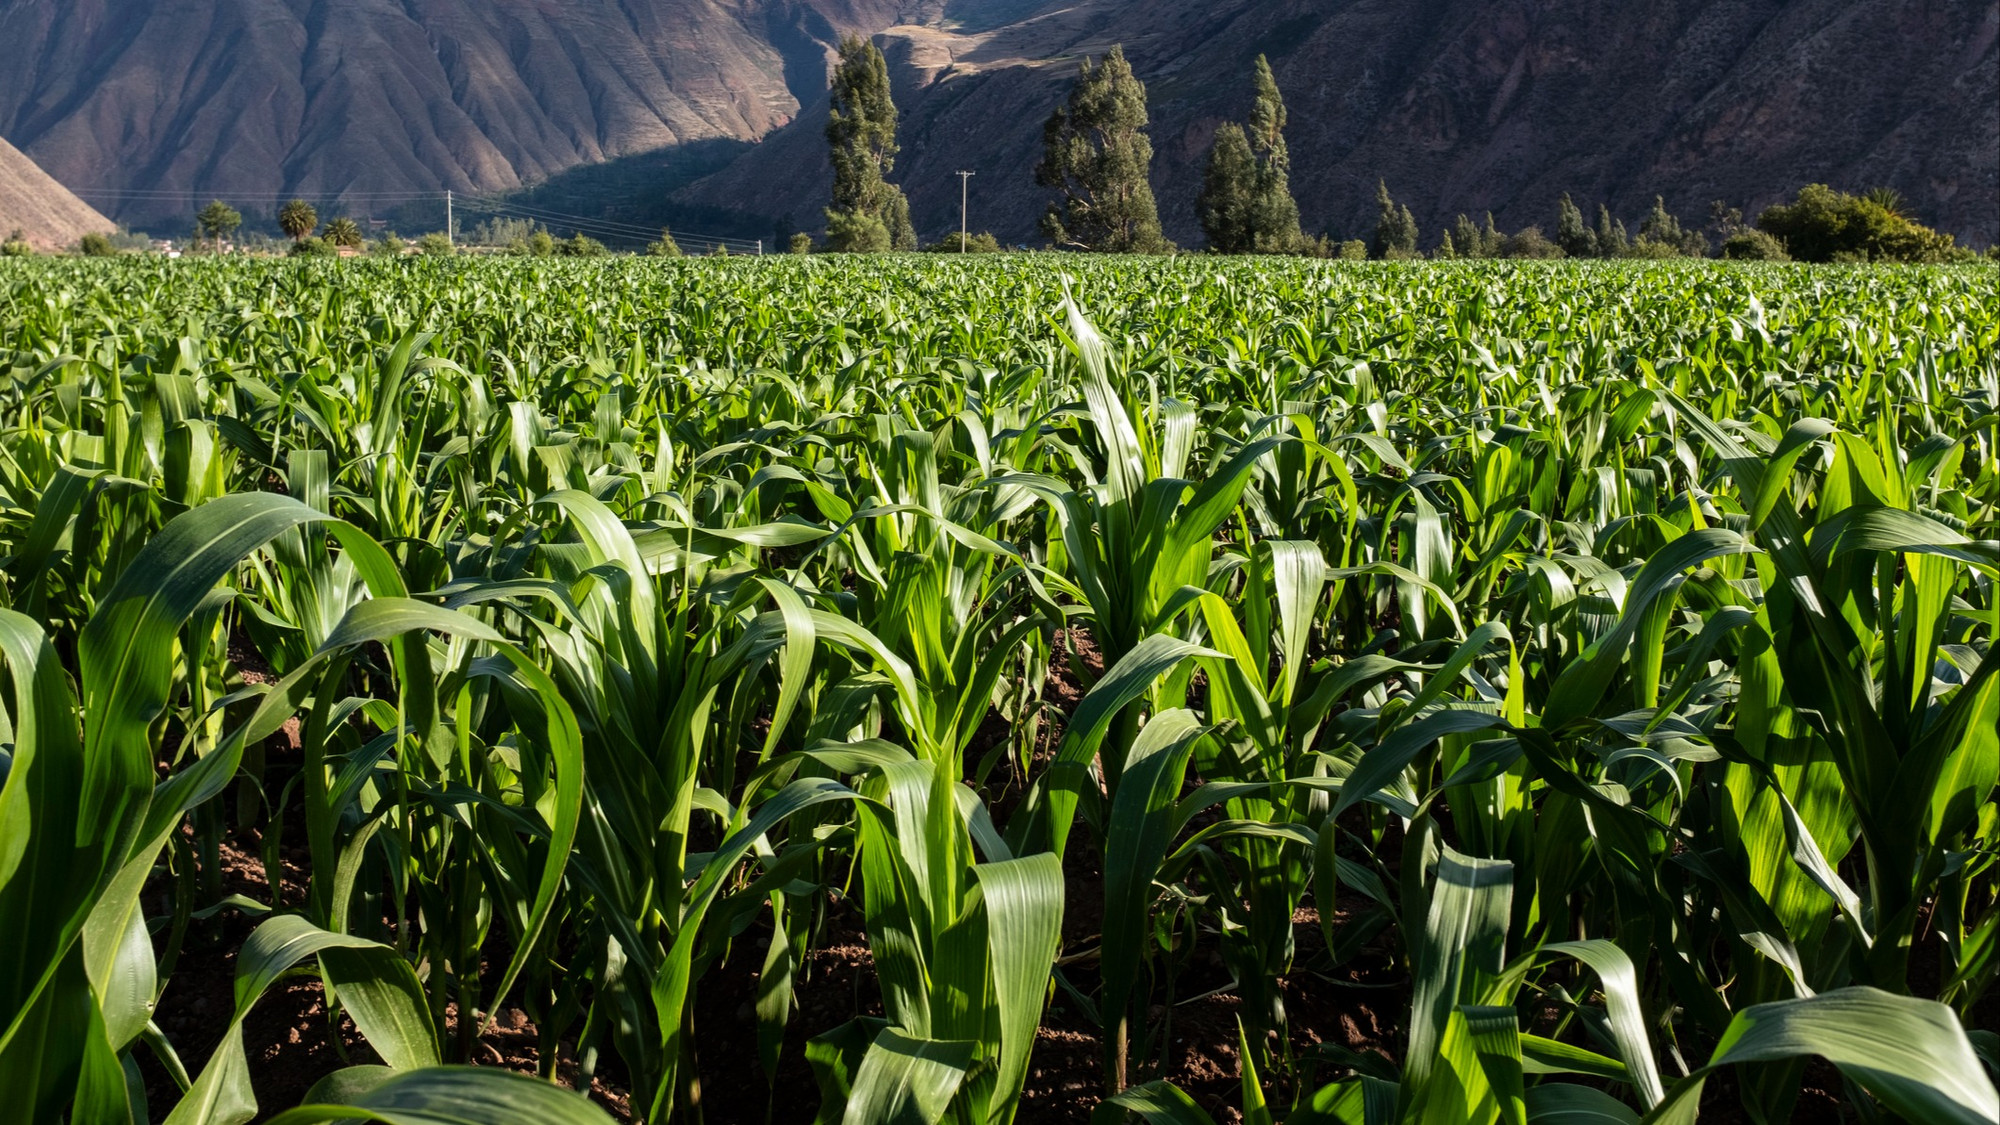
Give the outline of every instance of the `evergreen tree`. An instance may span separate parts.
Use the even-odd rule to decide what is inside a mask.
[[[1451,231],[1447,236],[1450,240],[1455,256],[1465,258],[1478,258],[1486,256],[1481,252],[1481,241],[1479,227],[1466,215],[1462,213],[1457,216]]]
[[[1378,183],[1378,218],[1375,236],[1374,253],[1377,258],[1407,258],[1415,255],[1419,236],[1419,230],[1412,214],[1406,206],[1398,206],[1390,195],[1384,180]]]
[[[1483,229],[1463,213],[1459,214],[1449,235],[1450,245],[1457,257],[1483,259],[1498,257],[1507,237],[1496,228],[1492,214],[1487,212]]]
[[[1249,227],[1254,250],[1263,253],[1290,253],[1298,249],[1303,240],[1299,224],[1298,208],[1289,188],[1289,152],[1283,133],[1289,116],[1265,55],[1260,54],[1255,63],[1255,98],[1249,123],[1249,143],[1260,161],[1250,205]]]
[[[1226,123],[1218,129],[1205,172],[1202,189],[1197,199],[1197,208],[1203,231],[1212,249],[1229,254],[1249,252],[1255,248],[1255,234],[1251,221],[1252,197],[1257,188],[1258,170],[1254,154],[1242,128],[1234,123]]]
[[[1061,198],[1050,205],[1041,225],[1046,236],[1057,245],[1107,252],[1157,253],[1172,249],[1162,235],[1149,176],[1152,147],[1145,131],[1148,121],[1145,87],[1133,74],[1120,46],[1115,46],[1100,64],[1086,58],[1066,103],[1050,116],[1044,130],[1045,155],[1035,171],[1038,185],[1061,190]]]
[[[882,253],[894,249],[894,243],[888,227],[880,217],[862,212],[845,212],[829,210],[828,215],[827,247],[834,252],[857,253]]]
[[[853,35],[842,38],[832,87],[830,115],[826,129],[834,170],[832,204],[827,213],[830,248],[844,251],[915,249],[917,240],[909,218],[908,201],[899,188],[885,181],[899,150],[896,140],[897,112],[891,95],[886,62],[874,44]]]
[[[1607,258],[1625,256],[1630,250],[1629,238],[1622,220],[1614,220],[1606,205],[1600,204],[1598,221],[1594,239],[1597,256]]]
[[[1707,239],[1699,232],[1684,229],[1676,216],[1665,208],[1663,197],[1656,196],[1654,205],[1640,228],[1636,249],[1641,249],[1646,256],[1673,256],[1704,257],[1707,252]]]
[[[1597,254],[1596,240],[1586,224],[1585,217],[1567,192],[1560,201],[1557,226],[1556,243],[1568,257],[1575,258],[1591,257]]]
[[[196,242],[209,241],[218,247],[242,225],[241,213],[218,199],[205,206],[198,214],[196,220]]]
[[[683,253],[668,228],[662,228],[660,238],[646,247],[647,256],[658,257],[681,257]]]

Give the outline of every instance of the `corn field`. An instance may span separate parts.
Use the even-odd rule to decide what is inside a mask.
[[[2000,1120],[2000,652],[2000,288],[1993,269],[1322,264],[1026,257],[989,260],[26,262],[0,267],[0,1083],[12,1121],[175,1125],[742,1121],[988,1125],[1043,1121],[1322,1125]],[[254,1010],[305,987],[338,1055],[282,1103],[263,1096]],[[482,1044],[502,1011],[532,1027],[536,1075],[495,1066]],[[198,960],[229,966],[228,992],[204,1024],[174,986]],[[1229,1019],[1205,1079],[1178,1065],[1197,1010]],[[1335,1025],[1364,1005],[1381,1026],[1362,1046]],[[851,950],[843,984],[823,984],[833,948]]]

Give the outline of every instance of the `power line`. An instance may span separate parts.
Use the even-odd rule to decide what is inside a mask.
[[[479,201],[461,204],[467,209],[497,217],[522,219],[571,227],[584,233],[621,239],[656,238],[661,228],[644,227],[614,220],[575,215],[521,204]],[[677,240],[684,238],[694,242],[731,245],[747,249],[762,246],[761,240],[680,230],[668,227]]]
[[[596,237],[617,240],[655,239],[659,233],[659,228],[642,230],[622,225],[607,225],[603,222],[580,217],[551,216],[546,214],[517,212],[509,209],[490,207],[470,208],[496,218],[517,219],[540,225],[551,225],[568,228]],[[748,250],[757,246],[758,241],[729,236],[707,235],[684,231],[673,231],[676,240],[686,240],[692,243],[720,244]]]
[[[574,214],[504,199],[467,198],[450,191],[359,192],[355,191],[293,192],[214,192],[144,188],[85,187],[69,189],[78,196],[95,199],[159,204],[190,203],[214,199],[250,204],[276,203],[297,199],[335,204],[412,203],[431,201],[495,217],[525,219],[539,223],[562,225],[593,236],[617,240],[654,239],[661,229],[611,219]],[[669,228],[677,238],[696,243],[761,250],[762,240]]]
[[[69,188],[73,195],[88,197],[112,197],[165,202],[219,198],[249,202],[279,201],[300,198],[311,200],[353,200],[358,201],[443,199],[444,192],[360,192],[342,191],[261,193],[230,191],[220,192],[200,192],[147,189],[91,188]]]

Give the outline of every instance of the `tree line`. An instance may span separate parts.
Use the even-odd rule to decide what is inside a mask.
[[[1975,258],[1976,253],[1911,218],[1896,192],[1880,188],[1857,196],[1817,184],[1802,188],[1792,202],[1764,209],[1753,222],[1721,200],[1712,204],[1707,230],[1686,226],[1659,198],[1634,232],[1600,202],[1593,223],[1568,193],[1559,202],[1552,235],[1536,224],[1511,232],[1464,215],[1428,240],[1408,207],[1393,198],[1386,181],[1378,184],[1376,224],[1364,239],[1305,235],[1291,190],[1286,107],[1267,59],[1260,54],[1253,65],[1248,118],[1218,127],[1205,166],[1195,209],[1210,251],[1229,254],[1282,254],[1354,259],[1569,258],[1658,258],[1711,256],[1747,260],[1943,262]],[[1167,253],[1176,249],[1163,235],[1149,174],[1152,155],[1145,84],[1133,72],[1120,45],[1100,59],[1085,58],[1067,98],[1048,118],[1035,182],[1053,193],[1040,229],[1052,247],[1118,253]],[[826,135],[834,169],[825,248],[841,253],[917,249],[918,243],[903,191],[888,179],[897,155],[897,117],[884,56],[870,41],[849,35],[840,45]],[[957,234],[930,249],[1000,249],[990,234],[960,244]],[[799,233],[790,244],[795,253],[812,249],[811,238]]]

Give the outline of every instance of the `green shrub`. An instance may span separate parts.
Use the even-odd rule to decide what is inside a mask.
[[[439,232],[432,232],[421,236],[416,243],[417,252],[421,255],[435,257],[451,256],[457,252],[449,236]]]
[[[924,248],[926,252],[953,253],[999,253],[1002,249],[996,237],[989,232],[980,232],[965,238],[962,247],[960,232],[953,232],[945,238]]]
[[[1818,183],[1801,189],[1793,202],[1768,208],[1757,219],[1758,228],[1782,240],[1789,253],[1799,260],[1813,262],[1940,262],[1952,259],[1955,248],[1952,236],[1936,232],[1909,219],[1890,205],[1900,205],[1900,198],[1878,192],[1869,197],[1851,195]]]
[[[78,245],[79,254],[89,257],[115,257],[119,252],[109,235],[101,232],[89,232],[82,236]]]
[[[1736,232],[1723,242],[1722,255],[1723,259],[1753,261],[1791,261],[1783,242],[1766,231],[1752,228]]]
[[[810,254],[813,249],[813,242],[810,234],[803,232],[796,232],[790,236],[788,248],[789,252],[796,255]]]
[[[1510,259],[1551,260],[1565,258],[1565,252],[1559,245],[1545,237],[1539,226],[1529,226],[1507,237],[1501,245],[1499,256]]]
[[[326,238],[310,237],[300,239],[294,242],[288,252],[289,257],[325,257],[338,256],[338,247]]]
[[[554,252],[556,256],[574,258],[591,258],[608,256],[610,252],[604,244],[581,233],[577,233],[570,238],[555,243]]]
[[[1350,239],[1339,243],[1335,257],[1345,261],[1359,261],[1366,260],[1368,248],[1366,241],[1358,239]]]
[[[1618,256],[1625,258],[1647,260],[1661,260],[1677,258],[1684,256],[1681,248],[1678,244],[1646,238],[1642,236],[1633,240]]]
[[[662,228],[659,239],[646,247],[646,256],[657,257],[683,257],[683,252],[668,229]]]
[[[408,243],[392,231],[385,231],[381,237],[373,243],[370,249],[371,254],[382,257],[399,257],[403,255],[408,247]]]
[[[33,256],[35,252],[33,246],[26,241],[23,230],[15,229],[4,242],[0,242],[0,257],[22,257]]]

